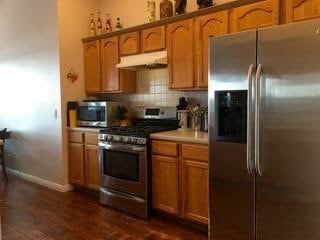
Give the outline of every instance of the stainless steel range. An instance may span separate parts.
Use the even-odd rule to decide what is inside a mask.
[[[149,135],[152,133],[177,129],[178,125],[176,118],[175,108],[147,108],[143,110],[142,118],[136,118],[132,127],[112,127],[101,130],[98,136],[99,140],[99,153],[101,186],[100,191],[100,203],[113,207],[147,219],[149,215],[151,187],[151,165],[149,139]]]

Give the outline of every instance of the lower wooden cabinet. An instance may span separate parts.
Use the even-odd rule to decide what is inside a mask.
[[[98,146],[94,145],[86,145],[84,146],[85,152],[85,186],[90,189],[99,190],[100,186],[100,177],[99,170],[98,151]]]
[[[177,142],[152,140],[152,178],[153,208],[170,213],[185,219],[191,220],[195,222],[206,224],[208,223],[208,145],[176,143]],[[168,151],[168,146],[176,146],[175,148],[171,147],[172,151]],[[173,151],[176,147],[177,151]]]
[[[84,155],[83,144],[81,143],[74,143],[70,142],[69,144],[68,151],[69,155],[68,153],[69,159],[68,157],[69,165],[69,182],[77,185],[84,186],[85,182],[84,177]]]
[[[153,193],[153,207],[170,213],[178,215],[179,213],[179,171],[179,167],[176,158],[154,155],[153,154],[152,159]]]
[[[76,131],[69,131],[68,136],[69,145],[68,150],[69,174],[69,182],[75,185],[95,190],[99,189],[100,184],[99,165],[98,156],[97,133],[87,133]]]
[[[183,160],[183,165],[182,169],[183,175],[182,179],[183,191],[183,216],[188,219],[196,221],[207,224],[208,222],[208,164],[204,162],[193,161],[189,160]]]

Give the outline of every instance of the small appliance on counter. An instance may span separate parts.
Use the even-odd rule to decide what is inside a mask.
[[[104,204],[129,213],[145,218],[149,217],[151,205],[151,151],[149,135],[153,133],[178,129],[178,122],[176,118],[176,108],[165,108],[151,107],[153,108],[135,109],[137,116],[133,121],[133,125],[128,127],[108,127],[100,131],[98,135],[99,143],[100,183],[101,183],[100,194],[100,203]]]
[[[104,128],[102,127],[120,126],[120,119],[118,118],[119,110],[118,112],[119,107],[129,109],[130,107],[128,103],[117,102],[101,100],[85,100],[85,101],[78,103],[77,112],[77,125],[84,127],[99,127]]]
[[[67,126],[73,128],[77,127],[77,109],[78,103],[73,101],[74,102],[67,102]]]

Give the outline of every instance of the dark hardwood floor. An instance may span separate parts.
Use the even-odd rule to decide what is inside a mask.
[[[161,239],[191,239],[196,240],[207,239],[206,234],[195,231],[179,224],[174,223],[156,218],[152,218],[146,221],[106,207],[99,205],[97,198],[82,192],[75,192],[61,193],[30,183],[9,175],[9,182],[7,186],[4,185],[2,175],[0,179],[0,188],[2,212],[2,240],[33,240],[37,239],[44,240],[119,240],[144,239],[148,240]]]

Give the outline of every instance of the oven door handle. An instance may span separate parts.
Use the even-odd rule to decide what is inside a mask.
[[[117,150],[121,151],[134,153],[139,152],[146,152],[146,147],[143,147],[135,145],[123,144],[117,143],[99,142],[99,147],[100,147],[107,150]]]

